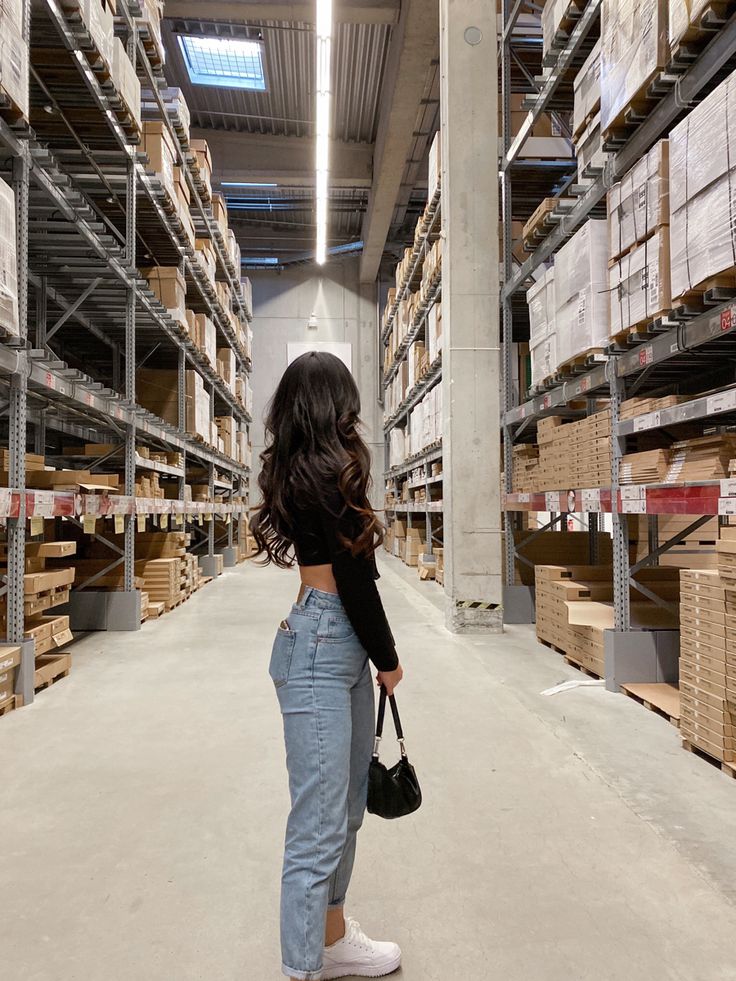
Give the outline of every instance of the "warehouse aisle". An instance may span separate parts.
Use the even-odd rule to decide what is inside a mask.
[[[732,938],[736,929],[736,784],[680,749],[674,728],[626,699],[590,687],[542,698],[541,690],[576,673],[534,642],[529,628],[513,628],[501,638],[455,637],[444,630],[436,585],[408,582],[409,571],[391,559],[382,563],[382,588],[406,668],[400,691],[408,748],[423,782],[426,804],[416,815],[390,824],[369,816],[363,828],[349,909],[374,936],[395,938],[404,947],[406,981],[589,981],[717,981],[736,977]],[[278,879],[287,797],[280,719],[267,668],[271,636],[296,591],[296,575],[246,566],[228,573],[173,613],[134,636],[90,636],[76,645],[73,675],[28,708],[0,720],[0,768],[4,837],[0,890],[4,900],[3,976],[16,981],[276,981],[278,977]]]

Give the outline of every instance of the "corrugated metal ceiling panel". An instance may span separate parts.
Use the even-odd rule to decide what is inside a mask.
[[[190,108],[193,125],[204,127],[274,135],[311,136],[314,115],[314,35],[309,25],[269,21],[257,26],[177,20],[164,21],[164,37],[167,53],[167,74],[171,83],[182,88]],[[339,24],[337,28],[334,52],[334,130],[335,138],[349,142],[374,142],[376,132],[381,82],[391,30],[389,25]],[[190,84],[175,33],[262,37],[268,89],[265,93]]]

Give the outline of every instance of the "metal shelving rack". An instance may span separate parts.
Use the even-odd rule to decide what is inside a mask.
[[[395,466],[390,466],[389,434],[394,428],[407,426],[411,410],[442,380],[442,355],[441,350],[426,373],[408,392],[395,411],[384,423],[385,461],[385,477],[387,484],[393,484],[412,471],[422,471],[412,487],[425,487],[427,500],[421,503],[398,503],[386,508],[387,514],[406,515],[408,527],[412,527],[412,515],[422,515],[426,523],[427,535],[427,554],[431,554],[434,546],[442,543],[442,501],[431,501],[431,489],[441,487],[443,476],[431,474],[432,464],[442,459],[441,440]],[[422,235],[414,243],[410,268],[389,311],[385,326],[381,334],[381,355],[385,351],[401,301],[407,296],[421,275],[422,266],[430,248],[431,240],[441,235],[441,187],[438,185],[424,213],[425,227]],[[397,374],[413,343],[423,337],[430,310],[442,297],[442,276],[440,267],[437,277],[395,353],[394,360],[382,376],[382,385],[384,393]]]
[[[227,522],[226,542],[232,552],[234,515],[244,514],[249,469],[185,432],[184,372],[197,371],[210,393],[211,414],[233,415],[242,429],[251,422],[247,412],[185,332],[160,303],[137,268],[156,263],[179,267],[187,282],[187,305],[213,319],[219,346],[234,349],[238,375],[245,379],[252,365],[178,218],[171,214],[160,180],[146,172],[146,157],[136,148],[137,134],[127,123],[124,103],[108,73],[96,64],[94,43],[75,13],[48,0],[33,6],[25,0],[24,35],[31,47],[31,125],[0,120],[0,164],[16,195],[19,337],[0,342],[0,386],[7,390],[10,459],[9,488],[0,492],[0,515],[7,523],[8,547],[7,603],[7,641],[22,645],[26,518],[44,516],[122,515],[125,547],[109,566],[123,564],[125,590],[109,594],[115,607],[107,625],[132,630],[140,624],[140,595],[133,589],[135,532],[139,516],[157,515],[156,524],[207,524],[205,574],[215,562],[215,517]],[[173,141],[190,193],[197,237],[210,237],[217,260],[217,279],[226,281],[234,311],[243,328],[252,318],[218,224],[200,195],[203,185],[185,133],[170,115],[159,91],[166,84],[136,0],[118,0],[115,27],[142,82],[152,90]],[[124,494],[112,497],[26,489],[25,456],[31,434],[37,453],[45,452],[47,434],[53,430],[93,442],[118,442],[124,457]],[[179,425],[165,423],[136,403],[136,372],[148,358],[179,373]],[[135,498],[136,470],[154,470],[179,479],[179,500]],[[224,502],[185,502],[182,495],[188,466],[194,464],[206,470],[210,491],[225,491]],[[33,696],[33,643],[25,642],[18,686],[27,703]],[[140,458],[135,446],[145,444],[155,450],[177,450],[183,457],[180,469]]]
[[[646,334],[632,335],[628,350],[610,348],[607,362],[594,364],[570,379],[518,401],[513,390],[514,297],[525,291],[535,270],[540,268],[604,200],[607,191],[688,111],[736,67],[736,15],[732,16],[689,62],[668,66],[659,101],[630,135],[605,148],[610,151],[604,170],[584,186],[568,187],[578,199],[533,254],[516,267],[512,255],[511,224],[513,197],[513,164],[538,113],[549,110],[552,93],[556,93],[555,106],[560,109],[560,84],[565,66],[574,65],[586,34],[596,29],[600,0],[589,0],[573,30],[546,64],[549,70],[529,99],[531,109],[525,125],[515,139],[510,133],[510,105],[513,29],[521,5],[504,0],[501,70],[503,117],[503,153],[501,161],[505,285],[502,293],[505,379],[503,419],[506,529],[505,584],[507,614],[512,623],[533,621],[533,598],[528,587],[514,586],[516,552],[512,535],[516,519],[523,511],[551,512],[553,522],[573,511],[589,515],[591,532],[597,530],[597,514],[611,513],[613,528],[615,630],[606,649],[607,683],[615,689],[617,660],[631,668],[657,631],[632,631],[629,606],[630,586],[657,599],[632,578],[637,570],[653,563],[711,516],[736,513],[736,483],[728,480],[682,485],[621,485],[618,469],[628,436],[646,430],[663,429],[698,420],[712,420],[714,425],[736,425],[736,390],[723,377],[724,356],[731,358],[736,354],[736,304],[732,292],[715,289],[704,294],[705,309],[699,312],[682,307],[652,322]],[[512,492],[512,447],[531,438],[539,418],[566,411],[572,400],[590,399],[598,395],[611,399],[612,480],[609,488],[570,488],[524,494]],[[650,514],[650,532],[659,514],[690,515],[694,520],[685,530],[651,550],[646,558],[630,566],[626,514]],[[694,367],[700,376],[724,383],[684,404],[625,420],[618,419],[621,402],[632,395],[645,396],[692,384]],[[561,107],[572,109],[571,99]]]

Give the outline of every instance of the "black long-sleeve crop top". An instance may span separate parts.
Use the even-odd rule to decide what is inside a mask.
[[[399,664],[394,641],[375,582],[379,578],[374,555],[354,557],[341,540],[341,535],[350,539],[355,533],[350,513],[336,487],[324,503],[316,501],[305,507],[295,507],[294,549],[299,566],[331,564],[339,596],[358,639],[379,671],[393,671]]]

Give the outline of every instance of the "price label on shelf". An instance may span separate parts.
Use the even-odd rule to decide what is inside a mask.
[[[646,513],[646,499],[632,499],[630,500],[622,500],[622,513],[638,513],[642,514]]]
[[[720,495],[723,497],[728,497],[732,496],[736,497],[736,479],[722,479],[720,482]]]
[[[634,432],[645,430],[658,427],[661,421],[661,413],[657,411],[651,413],[645,414],[634,418],[633,426]]]
[[[519,503],[529,503],[530,499],[530,493],[520,493],[516,495]]]
[[[45,491],[35,490],[33,493],[33,515],[43,517],[49,517],[53,516],[54,510],[54,491]]]
[[[732,389],[707,398],[706,406],[707,414],[714,414],[736,409],[736,389]]]
[[[589,391],[591,387],[591,383],[590,378],[587,376],[581,379],[579,389],[581,393]]]
[[[732,515],[736,514],[736,497],[719,498],[718,507],[718,515]]]
[[[52,373],[47,371],[44,379],[46,387],[52,390],[56,390],[56,378]]]
[[[83,514],[83,530],[85,534],[94,535],[96,530],[96,516],[93,514]]]
[[[143,533],[146,529],[146,515],[140,512],[137,516],[137,531]]]
[[[36,536],[44,533],[44,519],[40,517],[30,517],[30,536]]]
[[[552,401],[551,394],[548,393],[543,396],[542,407],[543,409],[547,409],[551,407]]]
[[[653,363],[654,358],[653,345],[644,345],[639,352],[639,362],[642,367]]]
[[[122,514],[114,514],[114,529],[116,534],[122,534],[125,528],[124,517]]]
[[[546,510],[552,512],[559,512],[563,510],[563,507],[561,501],[561,496],[560,492],[545,492],[545,498]]]
[[[627,500],[646,500],[646,487],[638,485],[628,485],[620,488],[620,492],[622,501]]]
[[[722,311],[720,317],[720,328],[722,332],[730,331],[736,324],[736,307],[731,307]]]

